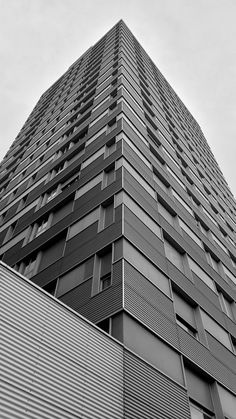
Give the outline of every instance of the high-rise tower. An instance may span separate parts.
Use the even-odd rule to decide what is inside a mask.
[[[124,23],[120,22],[71,66],[41,97],[1,164],[0,173],[1,202],[0,207],[0,255],[3,262],[19,273],[15,273],[4,265],[0,265],[5,293],[5,327],[13,328],[6,310],[19,315],[19,329],[14,322],[15,330],[26,332],[24,342],[33,347],[34,327],[21,326],[38,315],[37,326],[41,316],[53,326],[52,335],[58,329],[56,354],[64,339],[59,327],[71,330],[81,318],[25,281],[22,275],[28,278],[111,336],[109,337],[85,321],[90,344],[81,330],[70,338],[69,352],[77,340],[94,347],[90,357],[82,361],[93,368],[93,378],[101,373],[94,360],[97,356],[103,365],[108,360],[113,375],[104,367],[102,378],[108,383],[106,388],[89,378],[79,385],[75,373],[74,385],[82,390],[91,382],[94,390],[71,414],[64,403],[56,417],[102,417],[117,418],[191,418],[236,418],[236,249],[236,203],[198,124]],[[57,406],[55,393],[57,385],[51,390],[49,403],[39,388],[46,386],[42,378],[34,389],[34,406],[45,406],[44,416],[31,416],[27,409],[24,417],[53,417],[50,405]],[[29,382],[26,392],[14,378],[21,364],[16,361],[5,381],[21,394],[31,393]],[[10,359],[22,351],[21,359],[29,353],[21,345],[15,352],[9,349]],[[73,367],[60,384],[67,385],[73,374]],[[16,348],[19,340],[11,338],[8,348]],[[47,341],[48,355],[52,356],[52,341]],[[76,391],[70,383],[69,397],[73,398]],[[47,384],[53,379],[49,367]],[[79,364],[84,355],[77,351]],[[33,371],[29,381],[36,381]],[[6,340],[15,334],[5,333]],[[66,354],[62,363],[68,363]]]

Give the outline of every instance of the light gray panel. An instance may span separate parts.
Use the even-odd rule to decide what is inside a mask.
[[[130,316],[125,314],[124,319],[124,345],[136,353],[151,364],[156,366],[159,369],[164,372],[178,382],[183,384],[183,375],[181,362],[179,354],[173,349],[161,340],[154,334],[149,331],[145,328],[137,321]]]

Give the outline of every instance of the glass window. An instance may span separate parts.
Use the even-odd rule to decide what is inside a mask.
[[[46,230],[49,226],[49,219],[47,218],[48,219],[44,219],[41,223],[36,226],[35,235],[35,237],[37,237],[42,234],[42,233],[46,231]]]
[[[90,128],[94,125],[101,119],[108,114],[108,109],[102,113],[95,119],[91,122],[89,126]]]
[[[107,227],[113,223],[114,221],[114,201],[101,205],[100,221],[99,230],[101,230]]]
[[[109,170],[104,171],[103,186],[104,187],[106,187],[110,185],[115,179],[115,167],[113,166],[108,169]]]
[[[215,292],[216,292],[215,284],[213,280],[207,275],[205,271],[203,271],[200,267],[194,260],[189,257],[188,256],[189,265],[191,270],[208,286]]]
[[[167,185],[163,183],[163,182],[158,175],[154,172],[153,174],[153,178],[157,185],[161,187],[161,189],[165,191],[166,193],[168,190],[168,189]]]
[[[229,300],[223,293],[219,292],[219,298],[222,309],[227,316],[230,317],[234,322],[233,307],[234,302]]]
[[[89,165],[99,157],[102,155],[104,155],[105,147],[104,145],[103,147],[102,147],[89,157],[88,159],[84,160],[81,166],[81,170],[88,166]]]
[[[229,336],[227,332],[216,322],[202,310],[201,311],[202,319],[204,327],[208,332],[212,335],[220,342],[232,352],[232,348]]]
[[[124,134],[123,135],[123,139],[129,146],[137,155],[144,163],[150,170],[152,168],[151,164],[147,159],[139,150],[129,138]]]
[[[202,242],[194,232],[180,219],[179,220],[180,226],[199,246],[203,248],[203,246]]]
[[[112,142],[110,142],[106,144],[105,148],[105,152],[104,157],[106,158],[112,154],[116,149],[116,142],[114,141]]]
[[[228,250],[227,249],[216,236],[212,233],[212,236],[214,240],[221,248],[224,252],[228,254]]]
[[[183,254],[180,253],[169,241],[165,240],[164,243],[165,250],[166,256],[177,268],[183,272],[184,271],[183,258]]]
[[[111,279],[112,259],[112,251],[111,248],[108,252],[101,256],[100,257],[100,291],[104,290],[110,286],[111,284]]]
[[[132,211],[150,230],[160,238],[162,238],[161,233],[161,229],[157,223],[157,222],[152,219],[132,198],[127,194],[123,192],[122,192],[116,195],[116,206],[121,204],[122,203]]]
[[[76,192],[75,199],[77,199],[79,198],[86,193],[91,189],[102,181],[103,177],[103,173],[100,173],[95,177],[84,185],[79,188]]]
[[[38,252],[38,254],[28,260],[27,262],[23,263],[23,275],[24,275],[29,279],[35,275],[37,271],[39,265],[40,259],[40,255]]]
[[[172,214],[159,202],[158,203],[158,211],[166,220],[169,224],[173,225],[174,223],[174,218]]]
[[[155,200],[156,198],[156,193],[152,187],[146,182],[132,166],[123,158],[120,158],[116,163],[116,169],[123,166],[135,179]]]
[[[236,396],[221,386],[222,385],[217,384],[220,400],[223,412],[225,419],[230,419],[235,417],[236,401]]]
[[[105,133],[107,130],[107,126],[104,127],[95,134],[89,139],[86,142],[86,147],[92,143],[94,141],[101,135]]]
[[[173,290],[174,309],[175,307],[177,325],[178,323],[183,329],[196,338],[197,337],[196,322],[195,323],[194,309],[185,299],[174,291]]]
[[[167,170],[171,175],[178,183],[184,190],[186,190],[186,186],[184,184],[179,178],[172,170],[171,168],[170,170],[170,168],[168,165],[166,166]]]
[[[184,208],[193,216],[193,212],[192,210],[185,201],[181,198],[179,194],[176,193],[174,189],[172,189],[172,192],[175,199],[179,201]]]
[[[190,407],[191,419],[210,419],[214,417],[214,416],[207,413],[201,408],[200,408],[192,403],[190,403]]]
[[[81,232],[94,223],[99,220],[99,208],[97,208],[91,212],[72,225],[70,226],[67,239],[68,240],[70,239]]]
[[[131,264],[144,276],[152,283],[164,293],[170,297],[170,290],[169,281],[167,277],[154,265],[138,250],[127,241],[125,239],[123,242],[123,250],[124,258]]]
[[[76,287],[89,278],[93,276],[93,267],[94,257],[91,257],[84,262],[78,266],[77,266],[59,278],[59,280],[56,297],[59,297],[65,294]]]

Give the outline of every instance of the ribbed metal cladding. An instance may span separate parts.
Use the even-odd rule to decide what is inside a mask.
[[[226,366],[226,362],[222,363],[217,357],[212,354],[208,348],[207,348],[188,333],[183,330],[182,327],[178,326],[179,339],[180,343],[180,349],[182,354],[192,361],[208,373],[213,377],[220,383],[231,389],[234,393],[236,390],[236,376],[231,369]]]
[[[118,419],[123,418],[123,348],[114,341],[58,302],[0,264],[1,300],[0,308],[3,327],[2,338],[2,347],[3,353],[0,377],[2,391],[1,402],[1,418],[16,418],[70,418],[111,418]]]
[[[125,350],[124,357],[124,369],[125,373],[124,378],[124,419],[190,419],[190,414],[189,410],[187,393],[183,388],[173,381],[134,355]]]
[[[179,345],[177,331],[176,327],[172,302],[160,291],[153,285],[142,275],[128,263],[125,261],[125,276],[124,299],[124,308],[130,313],[137,318],[140,322],[166,340],[178,349],[179,349]]]

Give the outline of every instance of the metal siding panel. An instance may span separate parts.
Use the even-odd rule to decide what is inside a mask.
[[[124,306],[127,311],[136,318],[143,324],[176,348],[179,349],[178,337],[177,332],[176,325],[172,322],[160,311],[151,305],[141,296],[128,286],[125,286],[124,293]]]
[[[209,348],[212,353],[220,362],[226,366],[236,374],[236,358],[235,354],[231,352],[222,344],[209,333],[206,330],[207,339],[209,346]]]
[[[18,233],[31,223],[31,220],[35,212],[35,207],[31,209],[26,213],[19,219],[14,233],[16,234]]]
[[[210,350],[185,331],[178,325],[178,330],[180,346],[181,352],[190,360],[212,376],[218,381],[227,387],[229,387],[234,393],[236,390],[236,375],[228,368],[224,365],[212,354],[211,354]]]
[[[62,262],[62,258],[60,258],[54,263],[49,266],[42,271],[32,277],[31,280],[38,285],[42,287],[52,280],[57,278],[59,276],[60,272],[61,264]]]
[[[125,260],[124,263],[124,278],[125,286],[127,285],[131,288],[143,298],[151,305],[156,309],[160,310],[165,316],[175,323],[175,316],[173,303],[171,299],[169,298],[153,284],[147,279],[137,270],[130,264]]]
[[[141,189],[142,189],[140,185],[134,185],[130,177],[130,182],[128,181],[129,173],[125,173],[125,179],[124,188],[127,193],[145,210],[159,223],[159,218],[157,210],[157,203],[152,197],[151,200],[149,195],[148,198],[146,193],[143,194]]]
[[[80,307],[84,305],[88,302],[91,297],[91,291],[92,279],[88,279],[59,298],[62,302],[69,306],[77,311],[79,311]]]
[[[61,274],[70,269],[75,265],[87,258],[114,241],[120,237],[122,228],[121,220],[116,220],[116,222],[112,224],[104,230],[98,233],[96,227],[94,232],[92,236],[91,234],[90,240],[86,240],[86,238],[83,232],[79,234],[69,241],[66,246],[66,251],[65,256],[62,261]],[[83,237],[84,243],[82,245],[81,241],[81,237]],[[73,241],[73,247],[72,244],[72,239]]]
[[[119,419],[123,418],[123,348],[115,342],[56,301],[4,267],[0,266],[1,274],[2,297],[1,309],[3,328],[3,338],[2,342],[4,347],[3,366],[1,377],[2,397],[2,410],[7,418],[63,418],[74,419],[79,417],[88,418],[108,418]]]
[[[168,419],[172,418],[179,419],[190,419],[190,414],[187,394],[186,390],[170,379],[143,361],[127,351],[124,352],[124,366],[125,370],[124,383],[124,418],[127,419]]]
[[[78,311],[85,317],[91,321],[95,323],[107,317],[111,316],[116,312],[122,309],[122,288],[121,284],[114,287],[110,287],[106,289],[102,292],[97,294],[90,299],[87,304],[83,305]]]

